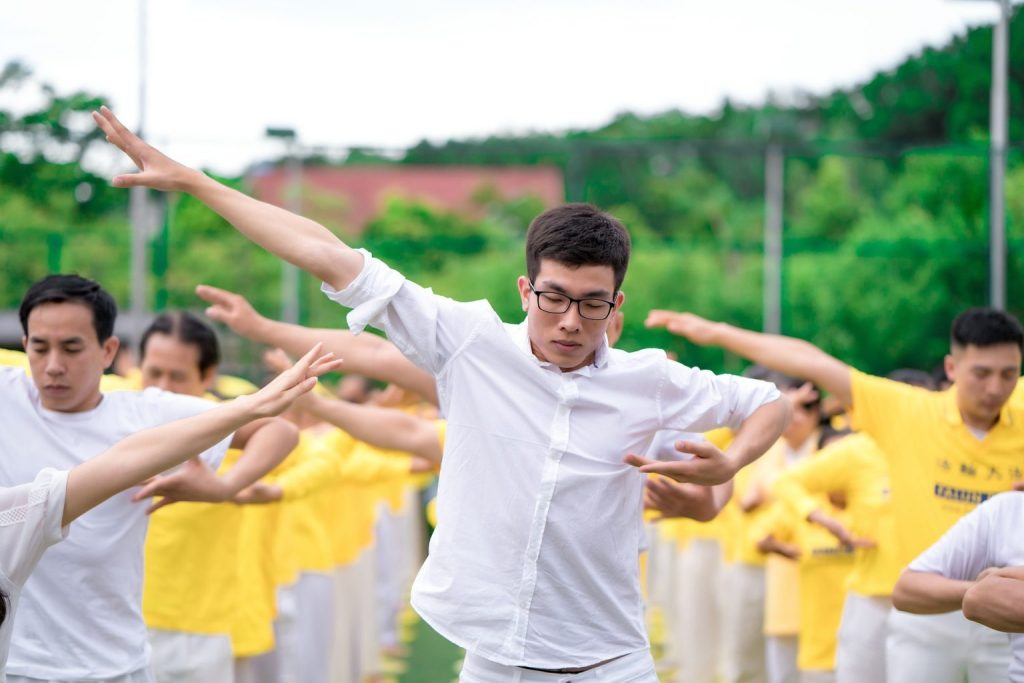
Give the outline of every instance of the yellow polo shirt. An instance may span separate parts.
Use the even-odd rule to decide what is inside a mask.
[[[28,372],[30,368],[27,356],[23,351],[10,350],[6,349],[0,349],[0,366],[16,367],[21,368]]]
[[[145,541],[142,607],[144,620],[149,628],[210,635],[229,634],[239,599],[238,583],[235,569],[239,561],[239,536],[242,520],[242,509],[234,504],[182,502],[158,510],[151,516]],[[238,451],[226,456],[220,471],[228,469],[227,462],[237,460]]]
[[[855,548],[854,565],[849,578],[849,589],[864,596],[889,596],[903,567],[899,560],[890,492],[888,465],[884,455],[871,438],[862,432],[844,438],[824,448],[814,457],[787,470],[775,482],[773,493],[790,508],[797,517],[804,520],[814,511],[822,508],[820,495],[838,491],[845,494],[847,506],[844,512],[850,523],[849,531],[857,538],[870,539],[876,543],[875,548]]]
[[[796,570],[797,602],[798,667],[802,670],[834,670],[837,637],[845,596],[845,585],[854,562],[852,549],[842,546],[834,536],[819,526],[802,520],[786,505],[777,502],[761,523],[761,530],[774,536],[777,540],[795,545],[800,550],[800,559],[794,562],[776,555],[770,557],[769,562],[780,560]],[[844,512],[831,506],[825,497],[821,495],[820,506],[830,515],[847,525],[851,522]]]
[[[851,370],[851,381],[855,426],[873,438],[888,460],[899,565],[904,566],[939,539],[956,521],[991,496],[1010,489],[1013,482],[1024,478],[1024,412],[1012,401],[1004,407],[995,426],[980,441],[965,425],[957,407],[955,386],[943,392],[933,392]]]

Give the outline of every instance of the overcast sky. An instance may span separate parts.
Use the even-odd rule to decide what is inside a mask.
[[[998,13],[994,2],[959,0],[632,0],[458,0],[353,2],[349,0],[148,0],[147,136],[183,161],[233,173],[253,159],[281,149],[263,138],[265,126],[295,127],[304,145],[403,147],[425,138],[434,140],[508,132],[593,127],[626,110],[649,114],[676,107],[691,112],[713,112],[726,96],[740,102],[759,102],[769,90],[822,92],[858,82],[927,45],[940,45],[972,25],[993,23]],[[124,121],[134,127],[139,121],[139,0],[37,0],[30,2],[7,0],[0,28],[0,63],[20,59],[60,91],[83,89],[109,96]],[[37,95],[28,90],[0,96],[0,106],[27,107]]]

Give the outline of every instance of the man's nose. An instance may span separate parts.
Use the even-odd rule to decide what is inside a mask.
[[[582,318],[579,312],[578,304],[573,301],[565,313],[563,313],[560,322],[560,328],[568,330],[576,330],[580,329],[582,322]]]
[[[59,353],[54,351],[49,353],[47,356],[45,371],[47,375],[56,376],[64,374],[66,369],[61,356]]]

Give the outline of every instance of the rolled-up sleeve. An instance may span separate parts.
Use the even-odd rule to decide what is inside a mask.
[[[760,407],[779,398],[780,393],[774,385],[767,382],[731,375],[717,375],[709,371],[692,368],[667,360],[658,396],[663,428],[703,432],[722,427],[738,429],[747,418]]]
[[[464,303],[434,294],[431,290],[415,284],[371,255],[368,251],[360,249],[365,259],[363,268],[354,280],[344,290],[336,290],[324,282],[320,288],[331,300],[351,309],[347,317],[349,329],[356,335],[369,326],[382,330],[396,347],[415,364],[434,374],[438,374],[452,355],[472,340],[484,320],[501,321],[485,301]]]

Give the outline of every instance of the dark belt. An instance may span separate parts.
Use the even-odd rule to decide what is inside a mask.
[[[557,674],[574,674],[583,673],[601,666],[616,660],[626,655],[624,655],[605,660],[588,666],[573,668],[547,669],[523,666],[517,667],[522,669]]]

